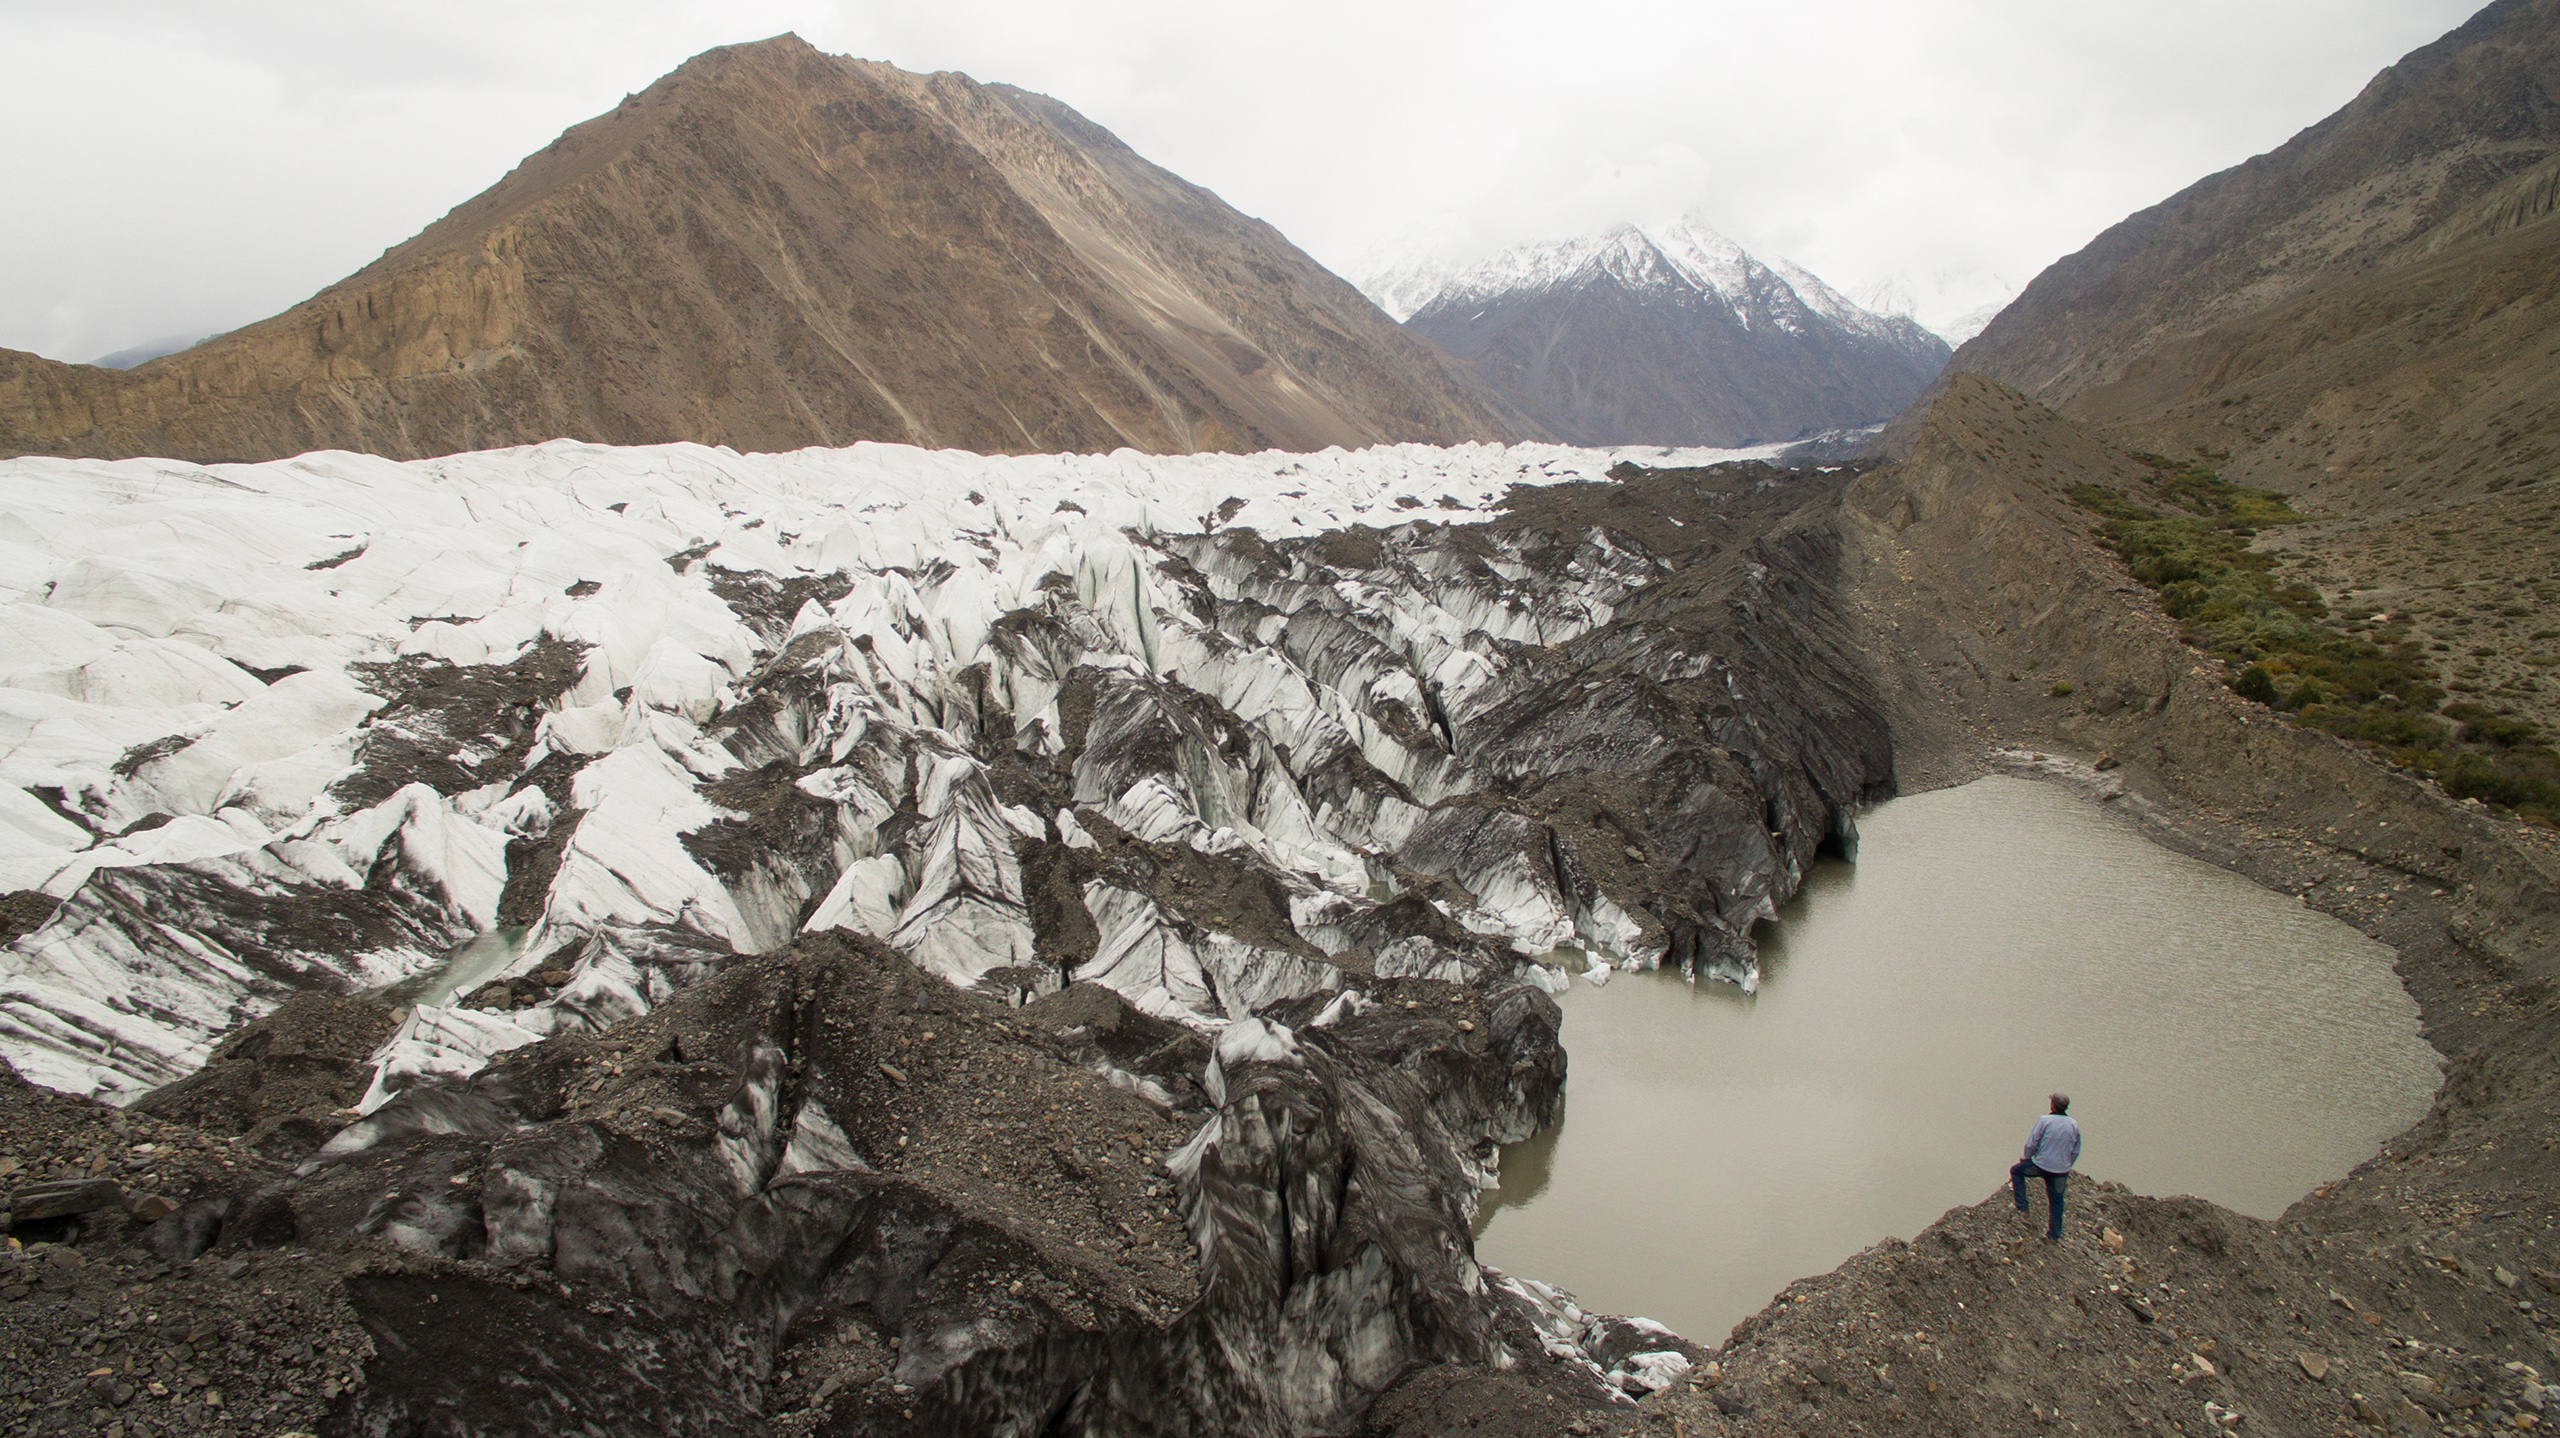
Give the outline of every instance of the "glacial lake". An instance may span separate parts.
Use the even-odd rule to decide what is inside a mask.
[[[1628,973],[1560,995],[1570,1065],[1563,1122],[1504,1153],[1501,1188],[1486,1194],[1476,1230],[1483,1262],[1569,1290],[1590,1311],[1645,1315],[1710,1346],[1789,1283],[2000,1189],[2048,1092],[2067,1091],[2085,1133],[2079,1173],[2154,1195],[2193,1194],[2266,1218],[2353,1166],[2424,1114],[2440,1074],[2386,947],[2296,901],[2148,841],[2127,821],[2055,783],[1995,777],[1883,804],[1862,816],[1858,863],[1824,860],[1776,923],[1761,926],[1762,980],[1756,995],[1668,972]]]

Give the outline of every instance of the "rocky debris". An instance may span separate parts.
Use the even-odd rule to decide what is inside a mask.
[[[1910,1242],[1888,1241],[1822,1277],[1801,1281],[1733,1332],[1710,1375],[1677,1385],[1646,1404],[1645,1429],[1744,1435],[1879,1425],[1946,1433],[2185,1430],[2208,1406],[2278,1431],[2428,1430],[2444,1422],[2512,1429],[2533,1403],[2554,1351],[2533,1317],[2490,1282],[2442,1282],[2432,1261],[2377,1233],[2333,1230],[2318,1219],[2335,1197],[2308,1199],[2283,1224],[2247,1219],[2194,1199],[2144,1199],[2109,1183],[2078,1182],[2063,1243],[2049,1246],[2002,1194],[1946,1216]],[[2546,1207],[2519,1232],[2546,1233],[2555,1214]]]
[[[1558,1011],[1540,991],[1392,980],[1359,994],[1313,995],[1228,1030],[1206,1067],[1211,1094],[1173,1110],[1090,1070],[1085,1045],[1196,1038],[1086,986],[1024,1011],[952,987],[875,942],[822,936],[737,965],[638,1018],[505,1053],[469,1079],[418,1082],[292,1169],[166,1123],[17,1085],[6,1097],[20,1164],[46,1171],[95,1141],[143,1135],[125,1166],[184,1204],[148,1223],[106,1204],[21,1222],[0,1325],[101,1319],[64,1361],[107,1360],[100,1402],[118,1421],[365,1431],[521,1432],[602,1414],[631,1431],[1286,1432],[1345,1427],[1416,1363],[1503,1367],[1587,1407],[1607,1399],[1586,1363],[1557,1366],[1524,1314],[1467,1259],[1466,1227],[1496,1146],[1550,1121],[1564,1078]],[[173,1356],[120,1334],[222,1334]],[[108,1304],[74,1308],[90,1272],[112,1280]],[[117,1185],[85,1177],[35,1187],[34,1197]],[[265,1316],[214,1329],[254,1289]]]
[[[1492,1438],[1552,1438],[1558,1434],[1584,1435],[1622,1432],[1630,1418],[1604,1396],[1560,1374],[1492,1372],[1472,1365],[1441,1364],[1415,1370],[1390,1389],[1371,1409],[1359,1432],[1369,1438],[1420,1438],[1424,1435],[1469,1434]]]
[[[7,1210],[13,1223],[37,1224],[43,1221],[75,1217],[124,1206],[124,1189],[115,1180],[102,1178],[71,1178],[22,1185],[9,1194]]]
[[[139,1099],[129,1110],[242,1141],[250,1150],[277,1161],[299,1161],[337,1132],[372,1080],[372,1057],[395,1027],[391,1009],[371,999],[304,992],[236,1030],[217,1045],[204,1067]]]
[[[35,931],[51,918],[59,907],[58,901],[38,891],[23,890],[0,896],[0,942],[8,942]]]
[[[0,1068],[0,1192],[10,1204],[7,1241],[0,1245],[0,1342],[12,1359],[0,1382],[0,1419],[14,1430],[262,1435],[320,1429],[333,1402],[353,1387],[372,1345],[343,1299],[338,1268],[308,1252],[239,1249],[192,1264],[171,1265],[152,1251],[147,1238],[173,1200],[271,1180],[283,1172],[242,1145],[142,1113],[123,1112],[35,1087]],[[46,1215],[27,1200],[31,1189],[83,1191],[81,1211]]]
[[[1136,1010],[1117,991],[1082,981],[1023,1005],[1021,1022],[1046,1030],[1072,1045],[1084,1062],[1113,1082],[1130,1088],[1170,1109],[1193,1110],[1210,1106],[1201,1081],[1215,1050],[1208,1039],[1191,1028]]]
[[[446,798],[463,794],[503,776],[519,775],[536,759],[540,713],[575,682],[583,667],[581,646],[544,633],[505,663],[457,664],[440,657],[413,657],[391,662],[355,664],[349,671],[361,686],[386,701],[370,716],[355,754],[353,771],[332,786],[332,795],[347,809],[372,808],[410,784],[424,784]]]

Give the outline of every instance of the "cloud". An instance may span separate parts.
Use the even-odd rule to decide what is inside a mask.
[[[0,345],[80,360],[170,332],[224,329],[277,311],[345,275],[489,184],[552,137],[709,46],[795,30],[824,49],[1040,89],[1073,105],[1154,160],[1275,224],[1326,263],[1350,271],[1396,249],[1481,250],[1694,209],[1748,245],[1790,255],[1848,289],[1901,273],[2027,276],[2124,215],[2285,138],[2348,100],[2376,70],[2464,19],[2468,0],[2167,0],[2140,8],[2078,0],[1590,1],[1570,8],[1505,0],[1307,0],[1294,6],[1212,7],[1181,0],[954,0],[906,7],[813,0],[447,0],[441,4],[7,0],[0,4],[0,125],[19,138],[0,159],[9,205],[0,223]]]

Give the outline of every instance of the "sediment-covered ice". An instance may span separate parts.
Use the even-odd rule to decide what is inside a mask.
[[[44,917],[0,952],[0,1053],[37,1082],[118,1100],[185,1073],[218,1035],[298,988],[382,985],[433,969],[452,945],[504,922],[529,930],[503,980],[540,983],[541,1000],[503,1013],[420,1006],[384,1052],[374,1105],[416,1074],[461,1073],[514,1043],[643,1011],[721,961],[830,926],[872,933],[951,981],[1021,997],[1085,977],[1205,1031],[1341,981],[1327,955],[1395,944],[1410,973],[1464,974],[1489,951],[1528,960],[1568,943],[1611,962],[1658,962],[1664,933],[1555,861],[1545,828],[1512,814],[1450,807],[1517,757],[1472,753],[1468,725],[1513,694],[1520,663],[1603,626],[1662,566],[1595,526],[1561,559],[1479,542],[1356,543],[1320,563],[1304,542],[1339,533],[1411,535],[1487,517],[1512,487],[1602,478],[1615,455],[1545,446],[1393,447],[1323,454],[986,456],[878,444],[751,457],[693,445],[617,448],[564,442],[405,464],[337,452],[254,466],[22,459],[0,462],[0,886],[43,896]],[[1173,848],[1213,858],[1279,896],[1271,922],[1140,892],[1122,870],[1160,871]],[[1097,876],[1038,891],[1081,906],[1090,943],[1066,957],[1046,949],[1027,854],[1081,853]],[[1436,911],[1458,948],[1413,947],[1414,923],[1373,917],[1399,902]],[[1042,792],[1009,755],[1064,765],[1072,792]],[[1646,451],[1654,465],[1735,457]]]

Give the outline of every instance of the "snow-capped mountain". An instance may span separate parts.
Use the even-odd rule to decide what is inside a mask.
[[[1907,315],[1878,315],[1787,260],[1763,261],[1698,220],[1684,219],[1664,226],[1624,225],[1597,235],[1515,248],[1441,278],[1426,299],[1416,297],[1435,277],[1427,264],[1381,273],[1365,288],[1391,314],[1404,310],[1407,327],[1451,352],[1560,438],[1579,443],[1750,445],[1880,422],[1922,391],[1951,353],[1944,341]]]
[[[1368,275],[1358,285],[1363,293],[1400,324],[1408,320],[1466,270],[1465,265],[1439,258],[1422,258],[1395,263]]]

